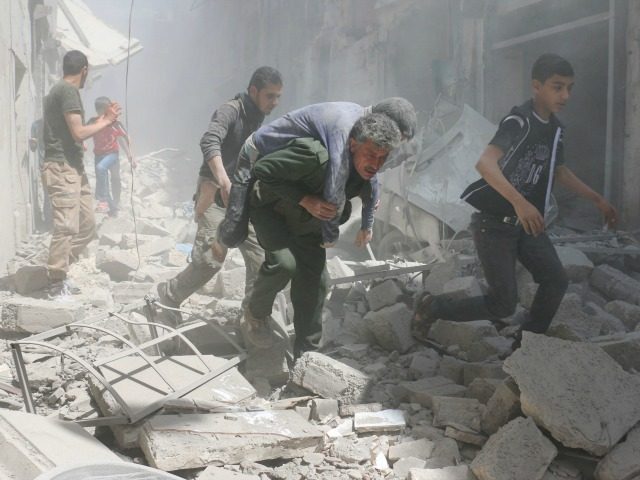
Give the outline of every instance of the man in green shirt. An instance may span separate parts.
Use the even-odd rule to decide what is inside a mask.
[[[88,59],[82,52],[74,50],[66,53],[63,59],[63,78],[51,88],[50,93],[44,98],[43,130],[45,155],[42,170],[42,180],[52,203],[53,228],[48,261],[49,283],[57,283],[66,279],[69,264],[78,259],[79,254],[95,236],[95,222],[93,212],[93,199],[83,163],[84,148],[82,142],[116,121],[120,113],[119,104],[111,104],[95,123],[84,126],[84,112],[80,96],[79,89],[83,88],[88,74]]]

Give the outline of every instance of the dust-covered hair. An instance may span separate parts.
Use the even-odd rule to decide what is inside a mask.
[[[406,140],[411,140],[415,135],[417,128],[417,117],[414,106],[407,99],[400,97],[391,97],[383,100],[372,107],[372,112],[386,115],[396,122],[402,134]]]
[[[254,85],[260,91],[268,85],[283,85],[282,77],[279,71],[273,67],[267,66],[260,67],[253,73],[249,83],[249,88]]]
[[[84,67],[88,67],[88,60],[85,54],[77,50],[71,50],[66,53],[63,58],[63,75],[75,75],[79,74]]]
[[[396,122],[386,115],[378,113],[372,113],[359,118],[352,128],[349,136],[361,144],[369,140],[373,142],[376,146],[390,150],[399,144],[401,137],[401,133]]]
[[[557,75],[565,77],[574,77],[574,71],[569,61],[562,57],[556,54],[547,53],[540,56],[535,62],[532,68],[531,76],[533,80],[537,80],[542,83],[554,75]]]
[[[106,109],[111,103],[111,101],[108,97],[104,96],[103,96],[96,98],[96,99],[94,103],[96,111],[102,111]]]

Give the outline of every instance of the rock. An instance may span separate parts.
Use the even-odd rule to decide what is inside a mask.
[[[619,300],[615,300],[606,304],[604,308],[605,310],[618,318],[623,322],[627,330],[630,331],[634,330],[639,323],[640,325],[640,306],[634,305],[624,301]]]
[[[487,439],[485,435],[478,433],[464,427],[457,427],[447,426],[445,430],[445,436],[452,438],[459,442],[465,443],[469,445],[482,446],[486,443]]]
[[[618,480],[635,479],[640,476],[640,426],[637,426],[628,433],[626,440],[617,445],[598,463],[595,473],[596,480]]]
[[[200,468],[212,463],[235,464],[245,461],[258,461],[279,458],[291,458],[301,456],[316,449],[322,440],[322,432],[291,410],[273,410],[256,412],[240,412],[229,414],[156,415],[146,422],[140,435],[140,444],[146,458],[153,467],[168,471],[191,468]]]
[[[353,416],[357,413],[364,412],[378,412],[384,409],[381,403],[369,403],[367,404],[346,404],[340,405],[339,409],[339,413],[341,417]]]
[[[463,277],[457,277],[450,280],[445,283],[442,289],[442,294],[446,295],[447,298],[456,301],[475,297],[482,296],[482,290],[478,281],[474,276],[465,276]]]
[[[436,377],[426,378],[412,382],[403,382],[398,386],[396,398],[400,403],[407,400],[431,409],[434,396],[463,397],[467,391],[465,387],[454,383],[453,381],[447,378],[438,376]]]
[[[143,283],[126,281],[122,282],[114,283],[111,289],[114,302],[121,304],[127,304],[136,302],[144,299],[145,295],[150,294],[156,295],[153,283],[147,282]]]
[[[439,439],[434,440],[434,448],[432,452],[431,458],[427,460],[426,468],[439,468],[457,465],[462,460],[457,442],[450,438],[444,437]]]
[[[464,363],[463,382],[466,387],[476,378],[495,379],[504,379],[507,375],[504,371],[502,362],[475,362],[471,363]]]
[[[466,427],[476,433],[479,433],[481,429],[481,419],[484,412],[484,406],[478,400],[471,398],[464,398],[437,396],[432,399],[433,405],[433,425],[437,427],[443,427],[450,426],[457,427],[461,426]]]
[[[408,478],[411,469],[422,469],[426,464],[425,460],[409,456],[404,458],[400,459],[393,464],[393,472],[396,477],[403,480]]]
[[[322,422],[328,419],[333,418],[338,416],[338,401],[334,399],[314,399],[311,403],[311,419]]]
[[[376,338],[368,327],[368,324],[360,313],[355,312],[345,311],[343,322],[342,321],[343,336],[351,340],[352,344],[376,344]]]
[[[515,479],[539,480],[543,477],[548,467],[557,454],[557,448],[540,431],[531,419],[519,417],[501,428],[495,435],[491,436],[480,452],[470,465],[472,470],[479,480],[500,480]]]
[[[602,335],[610,335],[620,333],[625,333],[627,330],[625,324],[620,319],[606,311],[594,302],[588,302],[585,306],[585,311],[589,314],[598,318],[598,320],[602,322],[600,333]]]
[[[445,355],[441,359],[438,369],[437,375],[440,376],[451,379],[454,383],[461,384],[463,383],[464,375],[464,369],[465,363],[454,357]]]
[[[112,249],[109,250],[99,249],[96,258],[96,267],[108,274],[113,281],[123,281],[129,279],[129,273],[135,271],[138,267],[138,259],[136,253],[132,251]]]
[[[640,391],[640,379],[627,373],[606,353],[598,345],[565,341],[541,335],[524,332],[521,348],[505,361],[504,368],[515,380],[521,391],[520,399],[523,412],[534,419],[536,423],[550,432],[559,441],[569,448],[581,448],[597,456],[606,454],[640,418],[640,405],[637,401]]]
[[[640,332],[632,332],[627,334],[610,336],[599,337],[591,339],[593,343],[599,346],[617,362],[626,371],[634,373],[640,372]]]
[[[399,303],[392,306],[382,308],[379,310],[370,312],[363,318],[379,345],[390,351],[396,350],[403,353],[410,349],[414,342],[411,332],[411,323],[412,313],[403,303]]]
[[[571,293],[565,295],[555,316],[547,332],[548,335],[553,336],[567,340],[584,341],[599,335],[602,329],[603,320],[595,316],[590,315],[584,311],[582,304],[582,299],[576,294]]]
[[[413,457],[421,460],[425,460],[431,457],[434,447],[434,442],[424,438],[422,439],[404,442],[393,445],[389,448],[388,459],[393,462],[406,457]]]
[[[460,276],[460,265],[456,258],[453,258],[444,263],[435,264],[426,278],[424,282],[424,290],[434,295],[443,294],[443,287],[447,282]]]
[[[370,451],[374,437],[367,437],[354,439],[350,438],[338,438],[331,444],[330,451],[331,455],[338,458],[343,461],[349,463],[361,463],[370,460]]]
[[[608,265],[604,264],[598,266],[594,269],[590,278],[590,283],[595,289],[599,291],[611,300],[622,300],[635,305],[640,305],[640,282],[618,270]]]
[[[430,328],[428,336],[441,345],[446,348],[455,345],[459,346],[462,350],[466,351],[475,343],[481,341],[485,336],[494,337],[499,336],[494,326],[489,320],[481,320],[466,322],[460,322],[444,320],[437,320]]]
[[[500,380],[495,379],[475,378],[469,385],[466,394],[467,397],[477,399],[480,403],[485,404],[488,402],[498,386],[502,383]]]
[[[558,255],[567,275],[568,279],[572,282],[579,283],[588,278],[594,267],[593,262],[581,251],[573,247],[561,246],[556,246],[555,248]]]
[[[334,398],[343,403],[362,403],[371,385],[371,380],[369,376],[343,363],[317,352],[305,352],[297,361],[291,373],[291,382],[325,398]]]
[[[199,480],[260,480],[260,477],[257,475],[249,475],[225,469],[220,467],[212,466],[208,466],[205,470],[200,473],[197,478]]]
[[[17,270],[13,276],[12,280],[16,292],[22,295],[25,295],[46,288],[49,283],[48,271],[45,266],[35,265],[24,265]]]
[[[394,410],[390,409],[377,412],[359,412],[354,415],[354,430],[359,433],[370,432],[395,432],[403,430],[407,424],[402,410]]]
[[[170,237],[156,237],[143,244],[140,248],[140,254],[142,258],[153,256],[158,256],[175,249],[175,240]],[[123,237],[124,240],[124,234]]]
[[[370,289],[366,294],[366,298],[371,311],[377,311],[384,307],[394,306],[397,303],[403,292],[399,287],[397,281],[392,279],[388,279]]]
[[[166,229],[157,223],[156,223],[144,218],[137,218],[137,228],[139,234],[148,235],[154,235],[162,237],[171,237],[171,233]],[[132,229],[122,230],[120,231],[131,231]]]
[[[105,233],[100,235],[98,244],[102,246],[106,246],[111,247],[119,246],[122,240],[122,233]]]
[[[436,351],[431,349],[425,350],[412,355],[409,367],[409,372],[414,379],[418,379],[426,377],[434,377],[437,373],[440,362],[440,357]]]
[[[57,327],[82,320],[85,314],[84,305],[71,301],[42,300],[24,297],[14,297],[5,301],[2,306],[2,311],[0,319],[0,329],[5,332],[24,333],[41,333]]]
[[[420,469],[414,468],[410,469],[409,480],[475,480],[471,471],[467,465],[460,465],[458,466],[449,466],[442,468],[434,468]]]
[[[490,435],[496,433],[498,429],[516,417],[520,414],[520,393],[518,387],[512,379],[505,379],[496,389],[494,393],[489,400],[482,418],[482,431]]]

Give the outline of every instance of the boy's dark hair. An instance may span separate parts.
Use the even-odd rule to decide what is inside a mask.
[[[94,103],[96,111],[104,110],[105,109],[110,105],[111,101],[108,97],[104,96],[103,96],[96,98],[95,103]]]
[[[85,54],[77,50],[71,50],[64,55],[63,60],[63,76],[72,75],[76,75],[80,73],[83,68],[88,66],[88,60]]]
[[[547,53],[540,56],[533,65],[531,75],[533,80],[537,80],[543,83],[555,74],[565,77],[574,77],[574,70],[568,60],[556,54]]]
[[[379,147],[391,150],[399,144],[401,139],[401,133],[396,122],[386,115],[378,113],[371,113],[358,119],[350,131],[349,137],[360,143],[363,143],[369,140]]]
[[[381,101],[372,107],[372,113],[378,113],[386,115],[396,122],[403,136],[408,140],[412,139],[416,133],[417,125],[417,116],[413,105],[407,100],[401,97],[391,97]]]
[[[280,72],[274,68],[267,66],[262,66],[257,69],[252,75],[250,80],[249,87],[254,86],[259,90],[260,90],[271,84],[274,85],[282,85],[282,78]]]

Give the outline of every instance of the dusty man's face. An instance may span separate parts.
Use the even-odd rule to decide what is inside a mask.
[[[251,86],[248,93],[260,111],[265,115],[269,115],[274,108],[278,105],[283,88],[281,84],[270,84],[259,90],[255,86]]]
[[[388,156],[390,150],[378,146],[370,140],[363,142],[359,142],[352,138],[350,140],[350,149],[352,156],[354,166],[357,172],[363,179],[368,180],[374,176],[383,165]]]

